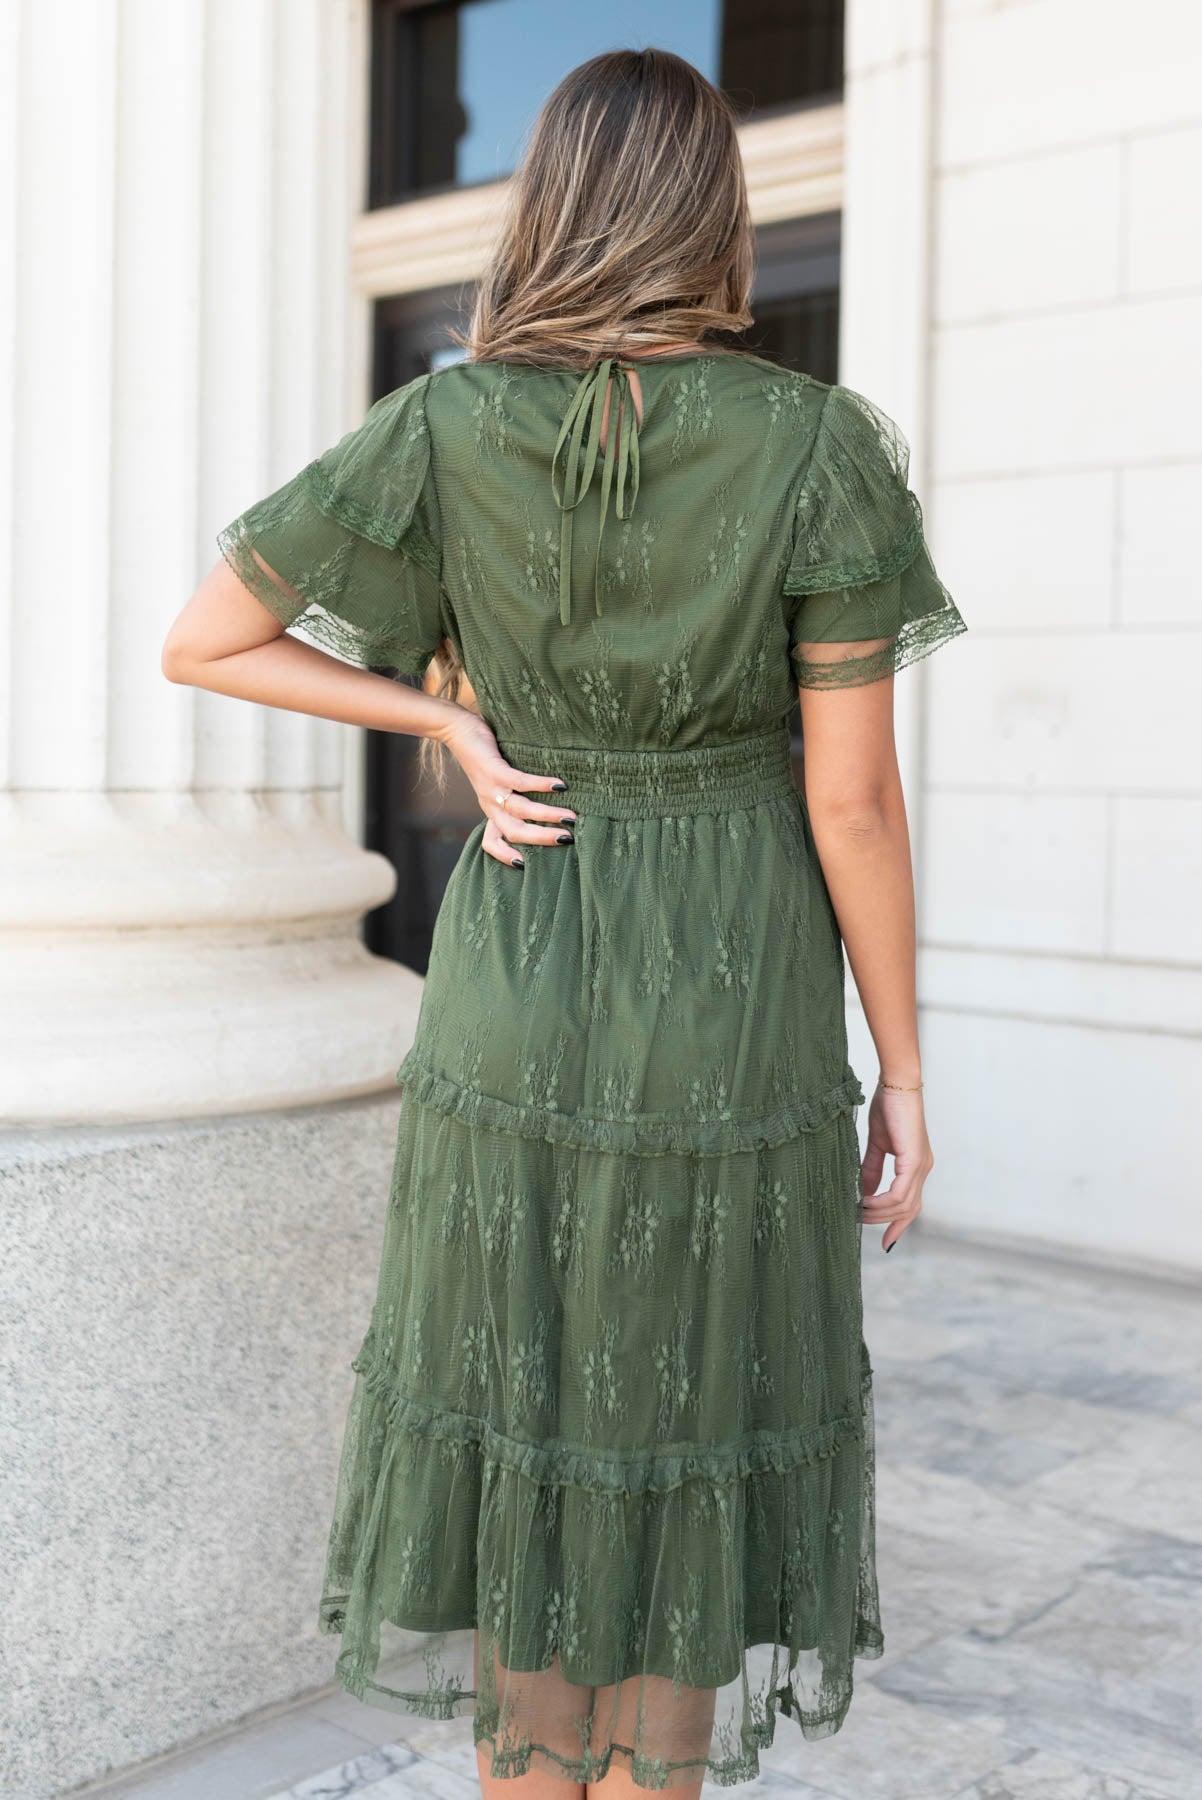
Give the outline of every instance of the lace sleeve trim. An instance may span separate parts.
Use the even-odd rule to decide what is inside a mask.
[[[907,621],[888,643],[863,655],[852,654],[829,661],[806,659],[796,645],[792,651],[793,665],[798,685],[813,689],[842,687],[867,684],[895,674],[911,664],[929,655],[943,644],[968,630],[966,623],[950,598],[947,607],[938,612]]]

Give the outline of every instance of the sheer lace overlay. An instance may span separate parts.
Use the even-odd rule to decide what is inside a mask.
[[[440,522],[435,488],[429,479],[430,439],[424,404],[427,376],[378,400],[358,426],[281,487],[258,501],[218,533],[218,544],[228,563],[255,597],[296,634],[359,665],[422,675],[446,629],[441,586]]]
[[[800,601],[790,619],[790,646],[799,685],[817,688],[864,684],[894,673],[966,630],[966,624],[937,574],[925,541],[920,503],[908,486],[909,448],[898,426],[868,399],[845,388],[831,388],[824,404],[807,472],[795,502],[795,551],[784,580],[784,592]],[[847,654],[833,661],[805,656],[804,644],[847,644]],[[889,642],[857,655],[853,643],[884,638]]]
[[[496,1775],[541,1768],[584,1781],[621,1767],[644,1789],[751,1780],[785,1717],[808,1739],[838,1731],[851,1701],[854,1661],[883,1651],[875,1572],[873,1387],[860,1303],[859,1079],[848,1061],[842,944],[791,756],[788,722],[799,680],[835,685],[798,651],[811,640],[848,646],[842,679],[875,679],[965,628],[931,567],[899,433],[868,402],[747,356],[709,355],[643,365],[638,478],[608,510],[588,444],[565,491],[552,458],[563,423],[598,403],[577,372],[462,363],[381,400],[361,427],[224,530],[221,548],[246,585],[289,627],[366,665],[420,673],[444,633],[458,645],[480,709],[514,767],[563,779],[575,843],[525,847],[523,871],[483,854],[483,819],[466,840],[441,901],[414,1040],[397,1070],[403,1090],[375,1304],[360,1332],[318,1619],[340,1642],[337,1679],[372,1704],[466,1722]]]

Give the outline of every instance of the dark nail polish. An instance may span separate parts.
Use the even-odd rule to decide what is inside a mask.
[[[559,823],[565,826],[572,826],[575,822],[574,818],[570,817],[562,817],[559,821]]]
[[[512,866],[520,868],[524,867],[524,859],[520,857],[514,857],[510,859]]]
[[[557,841],[562,844],[566,844],[574,842],[574,835],[570,832],[563,832],[558,835]]]
[[[552,784],[553,791],[562,791],[566,789],[567,783],[560,779],[555,779]]]
[[[895,1246],[897,1240],[893,1240],[895,1241],[886,1247],[886,1253],[889,1253]]]

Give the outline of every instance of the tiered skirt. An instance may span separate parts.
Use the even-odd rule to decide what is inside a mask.
[[[415,1041],[398,1072],[403,1092],[376,1301],[357,1356],[320,1612],[322,1629],[341,1634],[337,1679],[368,1702],[431,1717],[470,1715],[473,1738],[498,1776],[538,1768],[593,1782],[617,1765],[645,1788],[752,1779],[784,1713],[811,1739],[837,1731],[851,1702],[853,1659],[882,1653],[874,1561],[872,1387],[860,1298],[859,1084],[846,1059],[842,947],[782,731],[678,752],[500,743],[516,768],[561,775],[576,820],[574,845],[524,846],[525,870],[511,869],[480,850],[483,822],[467,840],[440,907]]]

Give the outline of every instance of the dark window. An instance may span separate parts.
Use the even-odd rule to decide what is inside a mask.
[[[459,7],[443,5],[418,7],[401,0],[375,0],[372,17],[369,206],[387,205],[417,191],[455,183],[457,176],[457,146],[467,130],[467,116],[459,97]]]
[[[398,890],[392,901],[368,914],[364,933],[369,948],[426,972],[433,926],[445,886],[463,845],[481,815],[474,794],[454,761],[449,764],[445,792],[417,779],[418,739],[398,734],[367,733],[366,843],[390,858],[398,872]],[[763,227],[757,237],[756,323],[740,339],[760,354],[829,382],[837,376],[839,217],[832,215]],[[463,323],[457,290],[381,300],[375,308],[374,389],[377,397],[439,363],[459,356],[447,334],[448,323]],[[794,707],[795,754],[799,754],[798,709]]]
[[[840,215],[836,213],[791,220],[758,229],[753,325],[733,339],[773,361],[826,382],[836,381],[838,368]]]
[[[424,191],[495,180],[511,172],[542,100],[568,70],[594,54],[624,44],[662,46],[683,56],[729,92],[741,116],[833,97],[842,86],[843,0],[680,0],[609,0],[602,6],[551,4],[551,0],[374,0],[372,15],[370,166],[368,206],[387,206]]]
[[[732,0],[723,8],[720,83],[741,110],[750,112],[839,96],[843,85],[844,0]]]

